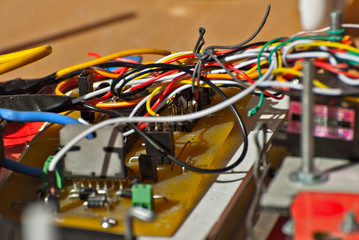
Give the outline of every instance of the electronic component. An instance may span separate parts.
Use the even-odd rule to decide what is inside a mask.
[[[148,209],[149,210],[154,210],[153,188],[151,184],[134,184],[132,187],[132,206],[137,206]]]
[[[96,189],[95,188],[83,187],[84,188],[80,188],[78,194],[80,200],[88,200],[88,199],[91,194],[95,194],[96,193]]]
[[[116,194],[117,197],[128,198],[132,198],[132,191],[129,189],[121,189],[117,191]]]
[[[142,155],[144,154],[140,155],[138,160],[139,162],[139,166],[141,178],[142,181],[148,180],[152,181],[157,182],[157,161],[155,157],[151,155]]]
[[[87,200],[88,201],[84,202],[84,206],[88,207],[89,208],[101,208],[105,206],[107,202],[107,195],[105,194],[100,194],[96,192],[93,192],[88,195]]]
[[[109,126],[93,134],[93,138],[86,138],[77,143],[77,145],[67,153],[64,162],[64,176],[68,178],[89,178],[94,179],[98,178],[105,179],[124,179],[126,176],[126,169],[124,163],[124,159],[125,153],[122,134],[118,128],[114,126]],[[89,126],[81,125],[76,126],[74,125],[66,125],[60,132],[60,143],[64,144],[71,140],[75,136],[79,133],[85,130]]]
[[[174,138],[172,129],[166,126],[168,125],[165,124],[149,124],[146,130],[146,134],[163,147],[169,153],[173,155],[175,150],[174,145]],[[171,160],[165,156],[156,148],[148,142],[146,140],[146,151],[147,155],[150,155],[156,158],[158,164],[170,164]]]
[[[78,82],[79,96],[83,96],[91,92],[93,92],[93,75],[92,73],[86,74],[84,72],[80,74],[78,78]],[[89,111],[89,110],[84,109],[82,110],[81,111],[81,117],[85,120],[91,123],[93,123],[95,119],[95,115],[93,111]]]
[[[314,114],[313,119],[314,123],[313,134],[315,137],[315,156],[332,158],[347,159],[358,161],[359,159],[359,149],[356,147],[359,143],[359,108],[357,103],[351,101],[347,98],[339,97],[320,97],[316,96],[316,103],[314,106]],[[287,140],[287,146],[289,150],[294,156],[298,156],[300,153],[299,147],[301,123],[301,104],[293,99],[291,99],[288,115],[288,124],[287,129],[288,133]]]
[[[194,98],[194,96],[190,89],[184,91],[173,100],[173,103],[170,108],[170,114],[173,115],[179,115],[194,112],[198,110],[198,103]],[[171,128],[172,126],[175,131],[181,132],[185,132],[184,131],[188,132],[192,131],[193,128],[195,123],[195,120],[190,120],[186,121],[180,122],[175,122],[171,123]]]

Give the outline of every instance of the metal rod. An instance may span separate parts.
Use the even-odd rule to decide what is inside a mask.
[[[314,158],[314,149],[313,124],[314,97],[313,90],[312,91],[313,86],[313,82],[315,72],[312,61],[305,61],[303,65],[303,79],[302,102],[302,126],[301,143],[302,165],[302,173],[310,173],[314,171],[313,156]]]

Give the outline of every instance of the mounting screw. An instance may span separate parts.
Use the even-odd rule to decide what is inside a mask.
[[[101,226],[106,229],[114,226],[118,224],[116,223],[118,223],[116,219],[106,216],[104,216],[101,220]]]
[[[344,220],[342,224],[342,231],[346,233],[351,233],[359,230],[359,224],[356,219],[356,214],[354,212],[350,211],[349,211],[345,214],[344,219]]]

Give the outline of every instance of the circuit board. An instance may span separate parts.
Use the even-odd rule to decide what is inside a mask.
[[[59,204],[60,209],[55,218],[58,225],[67,227],[111,232],[120,234],[124,232],[123,222],[126,212],[131,206],[131,198],[117,197],[115,192],[121,189],[130,189],[129,180],[74,179],[66,179],[63,189],[60,191]],[[184,169],[180,166],[172,164],[165,164],[157,167],[158,171],[158,177],[156,182],[146,180],[142,182],[153,184],[154,196],[158,195],[163,197],[155,200],[154,207],[157,219],[152,222],[134,221],[134,233],[139,235],[170,236],[175,232],[205,193],[215,179],[216,175],[195,173]],[[225,109],[219,112],[201,119],[196,124],[191,132],[174,132],[175,154],[180,160],[185,161],[198,167],[209,168],[224,167],[242,142],[237,124],[229,109]],[[41,183],[38,179],[19,174],[13,173],[0,191],[0,195],[7,198],[1,198],[0,211],[3,216],[19,221],[22,209],[29,203],[36,200],[36,194]],[[53,124],[45,127],[33,140],[20,158],[22,163],[41,167],[48,156],[54,154],[55,149],[59,146],[59,132],[62,126]],[[84,205],[84,201],[77,198],[70,198],[70,193],[80,188],[94,188],[98,191],[103,190],[107,192],[112,205],[94,208],[88,208]],[[125,162],[129,172],[128,179],[139,175],[139,166],[137,157],[145,153],[144,141],[139,137],[127,154]],[[106,216],[117,220],[118,224],[105,230],[101,225],[101,219]],[[250,97],[242,99],[236,106],[240,113],[244,112]],[[211,104],[216,104],[220,99],[216,95]],[[75,112],[70,115],[76,117],[79,113]],[[226,92],[232,94],[237,91],[231,90]]]

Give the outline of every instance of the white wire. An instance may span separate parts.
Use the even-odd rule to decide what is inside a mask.
[[[339,80],[346,84],[350,86],[359,86],[359,77],[358,79],[354,79],[344,75],[345,74],[339,74],[337,75]]]
[[[288,38],[293,38],[302,35],[314,35],[320,33],[326,32],[326,31],[330,30],[330,27],[324,27],[324,28],[316,30],[308,31],[302,31],[292,35]],[[343,26],[341,27],[346,28],[355,28],[359,29],[359,24],[347,23],[345,23],[341,25]]]
[[[283,63],[285,66],[288,66],[288,64],[286,60],[287,58],[287,54],[288,56],[289,51],[297,45],[302,44],[308,44],[314,42],[313,40],[298,40],[294,41],[290,43],[283,47],[282,53],[282,57]]]
[[[326,52],[321,52],[315,51],[317,52],[306,52],[292,53],[287,55],[286,58],[287,59],[292,59],[309,58],[328,58],[334,65],[337,62],[333,56]]]
[[[342,27],[345,28],[355,28],[359,29],[359,24],[351,23],[346,23],[342,24]]]
[[[316,35],[316,34],[325,32],[329,30],[330,28],[331,27],[326,27],[321,29],[309,31],[302,31],[297,33],[290,36],[289,38],[292,38],[297,37],[301,35]]]
[[[296,90],[302,90],[303,87],[302,84],[290,82],[270,81],[266,81],[259,84],[259,87],[268,88],[268,87],[279,88],[288,88]],[[345,94],[358,94],[359,92],[359,91],[354,89],[348,90],[345,91],[341,89],[323,88],[313,87],[313,92],[317,94],[331,96],[337,96]]]
[[[351,54],[338,52],[334,54],[336,55],[334,56],[336,56],[341,59],[352,61],[354,61],[358,63],[359,63],[359,57]]]
[[[106,92],[110,91],[110,87],[107,87],[100,89],[89,93],[85,95],[84,95],[72,100],[72,103],[75,104],[76,104],[84,100],[88,100],[89,99],[97,96],[103,94],[108,93]]]

